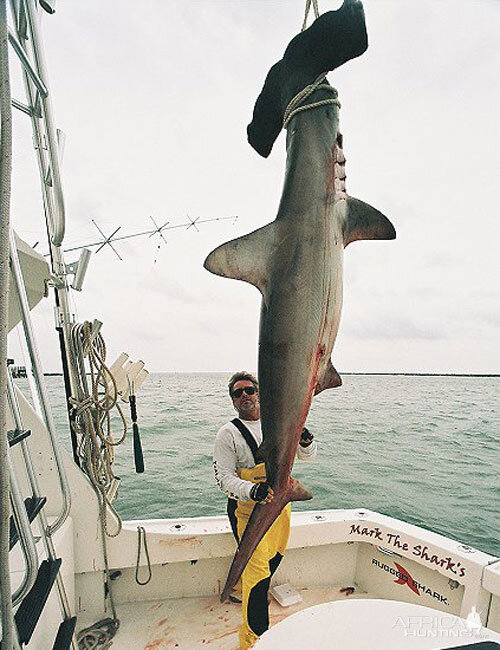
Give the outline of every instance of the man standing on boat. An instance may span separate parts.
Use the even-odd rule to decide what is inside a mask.
[[[267,504],[273,500],[273,490],[266,481],[265,464],[259,457],[258,448],[262,442],[258,385],[257,379],[249,372],[237,372],[231,377],[228,387],[238,417],[224,425],[216,435],[213,460],[216,480],[221,490],[229,497],[227,510],[233,533],[237,541],[241,538],[255,503]],[[243,573],[241,581],[242,613],[242,625],[240,629],[240,650],[249,649],[269,626],[268,591],[271,578],[278,567],[284,554],[289,537],[291,505],[288,504],[256,548]],[[311,460],[317,455],[317,445],[309,431],[304,428],[296,456],[301,460]],[[234,592],[230,598],[234,602],[239,600]]]

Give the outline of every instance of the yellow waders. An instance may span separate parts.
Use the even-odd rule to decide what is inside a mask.
[[[268,591],[271,577],[277,568],[285,552],[290,532],[291,504],[287,504],[257,547],[250,559],[242,575],[242,623],[239,634],[240,650],[246,650],[252,646],[263,632],[268,629],[269,624],[268,601]],[[254,501],[238,501],[236,512],[239,539],[241,539],[249,518],[255,505]],[[241,468],[237,470],[240,478],[254,483],[266,481],[265,463],[261,463],[252,468]]]

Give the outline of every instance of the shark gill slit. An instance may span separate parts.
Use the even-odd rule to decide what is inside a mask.
[[[323,251],[323,269],[326,269],[326,262],[328,255],[332,255],[330,238],[326,236],[330,230],[328,228],[330,216],[330,199],[335,193],[335,181],[338,138],[340,134],[339,132],[333,144],[329,161],[327,168],[326,191],[323,216],[325,233],[325,245]],[[312,389],[314,393],[319,382],[318,372],[321,361],[326,355],[324,350],[320,358],[319,353],[320,349],[326,346],[321,344],[324,340],[328,322],[328,316],[330,305],[332,288],[330,280],[324,272],[323,281],[323,294],[326,297],[324,305],[322,324],[319,334],[318,341],[318,346],[317,363]],[[329,332],[328,341],[332,333]]]

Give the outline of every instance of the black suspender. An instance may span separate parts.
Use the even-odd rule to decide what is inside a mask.
[[[257,444],[253,436],[247,427],[243,423],[239,418],[235,418],[230,422],[239,430],[249,447],[252,453],[256,465],[261,462],[258,457],[258,449]]]
[[[258,449],[256,441],[250,431],[238,418],[234,418],[231,422],[239,430],[251,451],[256,465],[261,462],[258,458]],[[238,501],[230,497],[228,499],[228,514],[232,530],[236,540],[239,546],[239,538],[237,530],[237,522],[235,513]]]

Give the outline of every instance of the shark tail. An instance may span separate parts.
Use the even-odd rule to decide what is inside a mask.
[[[272,502],[264,505],[256,504],[250,517],[232,562],[220,600],[224,602],[228,599],[230,592],[241,576],[248,562],[261,540],[271,527],[285,506],[291,501],[309,500],[313,497],[311,491],[297,480],[291,477],[288,489],[281,499],[275,497]]]

